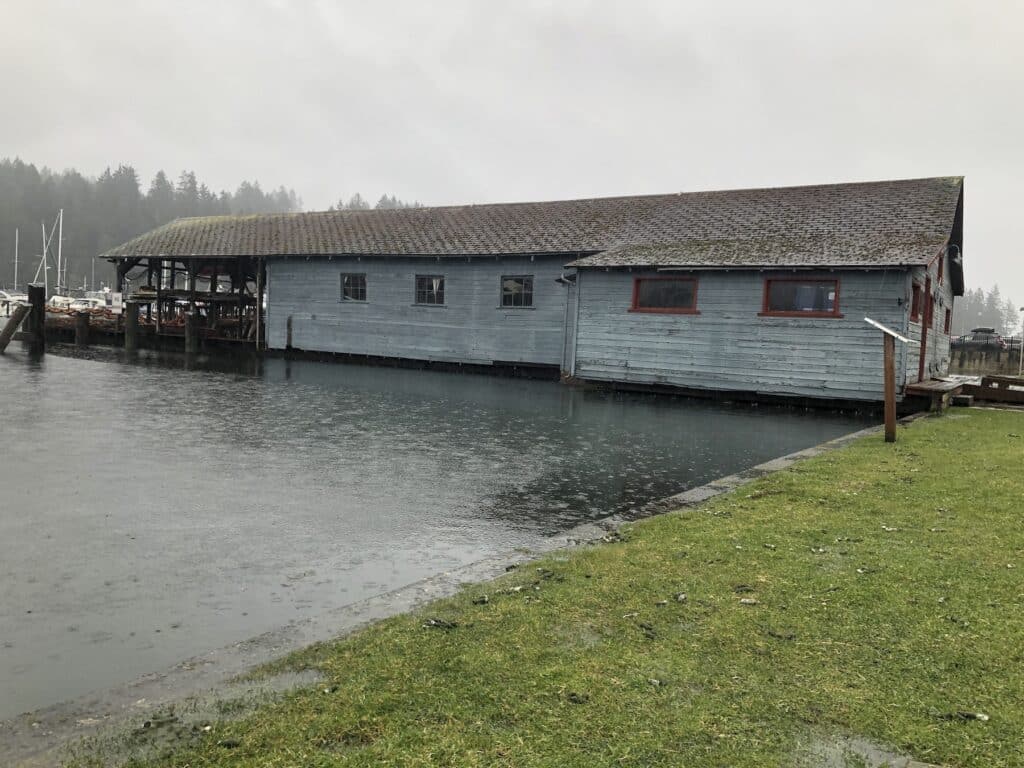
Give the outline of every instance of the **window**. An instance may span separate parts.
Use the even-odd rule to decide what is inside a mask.
[[[913,283],[912,288],[911,314],[910,317],[911,321],[919,322],[920,320],[922,301],[922,289],[921,285],[917,283]]]
[[[944,272],[945,253],[939,257],[937,275],[939,284],[943,284]]]
[[[945,311],[944,328],[944,334],[949,335],[951,330],[952,312],[948,307]]]
[[[534,277],[530,276],[501,276],[501,307],[533,307],[533,291]]]
[[[367,297],[366,280],[366,274],[341,274],[341,297],[343,301],[360,301],[365,302]]]
[[[440,275],[417,275],[415,279],[415,303],[419,305],[441,306],[445,304],[445,277]]]
[[[697,282],[694,278],[676,278],[637,278],[634,282],[633,299],[631,311],[656,313],[697,314],[696,302]]]
[[[840,317],[838,300],[839,284],[837,280],[806,279],[790,279],[766,279],[765,284],[762,315],[822,317]]]

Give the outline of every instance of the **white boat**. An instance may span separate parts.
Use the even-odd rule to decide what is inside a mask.
[[[0,290],[0,318],[5,318],[9,317],[15,305],[19,303],[27,303],[29,297],[25,294],[16,293]]]
[[[60,309],[69,309],[76,300],[74,297],[63,295],[52,295],[47,302],[48,307]]]

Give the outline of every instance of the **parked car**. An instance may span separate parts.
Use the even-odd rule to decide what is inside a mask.
[[[1010,347],[1005,339],[992,328],[973,328],[969,334],[951,340],[952,348],[984,350],[1006,350]]]

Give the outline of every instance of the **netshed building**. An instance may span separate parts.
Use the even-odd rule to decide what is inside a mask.
[[[880,340],[863,318],[867,315],[911,337],[915,344],[898,350],[897,389],[946,372],[953,298],[963,293],[962,246],[963,181],[958,177],[867,183],[509,204],[186,219],[173,222],[106,254],[122,264],[143,259],[244,260],[266,279],[266,316],[255,299],[257,341],[272,349],[488,365],[501,364],[548,367],[569,379],[623,385],[851,400],[879,400],[882,396]]]

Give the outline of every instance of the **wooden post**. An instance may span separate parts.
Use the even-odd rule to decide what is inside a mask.
[[[243,258],[238,256],[236,264],[236,273],[237,277],[236,284],[236,288],[238,292],[237,303],[238,327],[238,337],[240,340],[244,338],[243,326],[244,316],[244,305],[245,273],[243,269]]]
[[[14,304],[10,310],[10,314],[2,331],[0,331],[0,355],[4,352],[10,341],[13,337],[19,324],[28,316],[31,308],[29,304]]]
[[[189,260],[186,265],[189,296],[189,311],[195,314],[196,302],[196,291],[197,269],[197,264],[195,260]]]
[[[261,259],[257,259],[256,273],[256,327],[255,331],[256,349],[258,352],[262,347],[262,341],[265,334],[263,312],[263,302],[265,287],[265,262]]]
[[[30,351],[37,353],[45,352],[45,286],[41,284],[30,283],[27,290],[28,298],[31,309],[27,320],[25,329],[30,335]]]
[[[883,333],[884,351],[884,402],[885,442],[896,442],[896,411],[895,388],[895,338],[887,333]]]
[[[184,316],[185,350],[186,355],[193,355],[197,350],[196,321],[194,312],[188,310]]]
[[[84,347],[88,345],[90,318],[89,312],[84,311],[78,311],[75,315],[75,344],[79,347]]]
[[[124,303],[125,319],[124,346],[126,352],[133,353],[137,351],[138,345],[139,311],[139,305],[135,302],[128,302]]]

